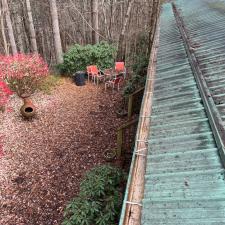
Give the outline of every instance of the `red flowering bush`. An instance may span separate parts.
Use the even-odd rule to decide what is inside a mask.
[[[12,93],[12,92],[8,87],[5,82],[4,82],[0,80],[0,111],[4,111],[5,107],[6,103],[7,104],[9,97]]]
[[[42,58],[38,55],[31,54],[27,55],[23,54],[16,54],[18,55],[10,56],[0,56],[0,77],[7,81],[11,90],[15,91],[19,97],[25,97],[29,96],[34,93],[40,83],[48,74],[48,67],[47,65]]]

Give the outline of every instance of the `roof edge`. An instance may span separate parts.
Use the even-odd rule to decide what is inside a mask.
[[[159,40],[159,20],[157,23],[156,30],[153,43],[149,61],[147,76],[144,94],[141,107],[138,126],[135,141],[135,145],[131,165],[125,195],[119,225],[136,225],[141,224],[142,201],[144,194],[144,179],[146,167],[146,156],[148,151],[147,146],[147,139],[150,129],[149,125],[150,123],[151,110],[153,95],[154,84],[154,80],[156,68],[157,55]]]

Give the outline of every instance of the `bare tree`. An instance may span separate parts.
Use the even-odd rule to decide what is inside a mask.
[[[9,55],[9,52],[8,45],[5,32],[4,21],[3,12],[2,7],[0,7],[0,26],[3,42],[4,50],[6,55]],[[1,6],[1,3],[0,5]]]
[[[49,64],[54,64],[57,62],[62,62],[62,52],[67,50],[70,46],[76,43],[84,45],[91,43],[96,43],[100,40],[106,40],[111,43],[118,43],[118,60],[123,60],[126,58],[132,59],[135,54],[147,54],[148,44],[152,37],[149,37],[149,33],[154,34],[150,30],[154,27],[155,22],[150,21],[156,16],[154,2],[159,0],[70,0],[66,1],[58,0],[41,0],[37,1],[33,0],[3,0],[8,2],[10,11],[16,44],[20,52],[37,51],[42,55]],[[11,52],[12,45],[9,38],[5,16],[2,11],[4,17],[0,17],[1,26],[0,37],[0,54],[6,54],[8,48]],[[46,3],[51,6],[51,10],[46,10]],[[36,32],[32,29],[34,35],[31,35],[30,28],[32,25]],[[5,31],[5,38],[2,37]],[[60,32],[59,29],[59,20],[60,22]],[[35,46],[34,41],[36,41],[36,48]],[[30,8],[31,4],[32,14]],[[142,50],[144,45],[144,52]]]
[[[122,30],[119,37],[118,49],[117,58],[118,61],[124,61],[125,59],[125,40],[124,42],[125,37],[125,33],[127,29],[127,27],[130,17],[132,6],[134,2],[134,0],[129,0],[127,9],[123,25]]]
[[[36,40],[36,36],[34,26],[32,14],[30,0],[26,0],[26,5],[28,17],[29,28],[30,38],[31,43],[31,47],[34,53],[38,53],[37,43]]]
[[[91,9],[92,25],[93,28],[92,33],[92,44],[95,44],[99,42],[99,31],[98,16],[98,0],[91,0]]]
[[[15,35],[19,52],[23,53],[25,52],[24,47],[23,26],[22,16],[22,12],[21,8],[22,6],[21,2],[15,2],[15,4],[13,4],[14,8],[13,6],[14,11],[13,12],[13,16],[12,18],[14,23],[15,29]]]
[[[56,0],[49,0],[50,5],[50,9],[52,20],[53,32],[54,40],[56,55],[56,59],[57,63],[61,63],[63,62],[62,51],[62,47],[60,33],[59,27],[58,14],[57,9]]]
[[[11,21],[9,9],[7,0],[2,0],[3,13],[5,14],[6,22],[8,30],[8,34],[9,38],[12,51],[13,54],[17,54],[17,49],[15,40],[12,26],[12,22]]]

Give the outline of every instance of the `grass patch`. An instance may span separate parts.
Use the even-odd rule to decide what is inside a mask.
[[[51,91],[57,86],[61,84],[62,84],[62,78],[60,76],[54,75],[50,75],[46,77],[41,83],[38,88],[38,90],[44,92],[46,94],[51,94]]]

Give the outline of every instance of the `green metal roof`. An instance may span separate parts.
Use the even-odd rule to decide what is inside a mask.
[[[153,99],[150,129],[148,140],[148,150],[144,192],[144,198],[142,202],[142,213],[141,224],[146,225],[172,224],[177,225],[185,224],[202,225],[218,225],[225,224],[225,171],[220,158],[212,129],[201,98],[191,66],[189,62],[181,35],[177,26],[171,3],[163,4],[160,20],[160,36]],[[225,120],[225,85],[225,38],[225,13],[221,13],[221,9],[218,10],[218,2],[225,5],[225,1],[187,0],[177,0],[176,4],[180,10],[193,48],[199,63],[201,71],[206,78],[207,83],[221,117]],[[124,210],[123,210],[120,224],[123,224]],[[127,193],[126,194],[124,208],[126,203]]]
[[[200,95],[189,63],[180,33],[177,27],[171,4],[166,4],[163,8],[160,20],[160,42],[158,54],[155,86],[150,129],[146,172],[145,177],[145,190],[142,209],[142,215],[141,224],[148,225],[173,224],[192,224],[196,225],[201,224],[225,224],[225,184],[224,177],[225,171],[223,167],[219,156],[218,151]],[[197,31],[193,32],[193,38],[201,40],[201,34],[198,27],[202,28],[201,32],[204,33],[204,29],[210,31],[209,27],[202,27],[203,20],[215,18],[204,12],[196,6],[203,7],[203,2],[199,1],[189,1],[186,8],[186,1],[177,1],[180,7],[190,30],[196,27]],[[205,53],[200,65],[205,64],[204,70],[216,72],[210,68],[218,59],[218,57],[212,58],[211,50],[206,60]],[[210,43],[218,43],[225,40],[225,37],[213,42],[210,40],[225,33],[224,29],[215,35],[212,31],[205,40],[209,42],[206,46],[204,41],[200,42],[202,47],[206,49],[210,46]],[[212,15],[216,15],[222,17],[225,21],[225,16],[212,12]],[[219,64],[218,71],[221,71],[225,66]],[[222,82],[225,82],[225,75],[223,75]],[[196,22],[195,17],[199,18],[198,23]],[[199,30],[199,36],[195,35]],[[201,56],[201,52],[199,52],[198,56]]]
[[[192,0],[187,3],[183,0],[181,0],[176,3],[181,10],[181,14],[184,20],[185,25],[188,31],[189,37],[193,44],[193,46],[196,46],[195,51],[201,69],[205,77],[211,93],[223,121],[225,121],[225,28],[225,1],[223,0],[200,1]],[[194,8],[193,6],[195,2],[198,2],[198,9]]]

